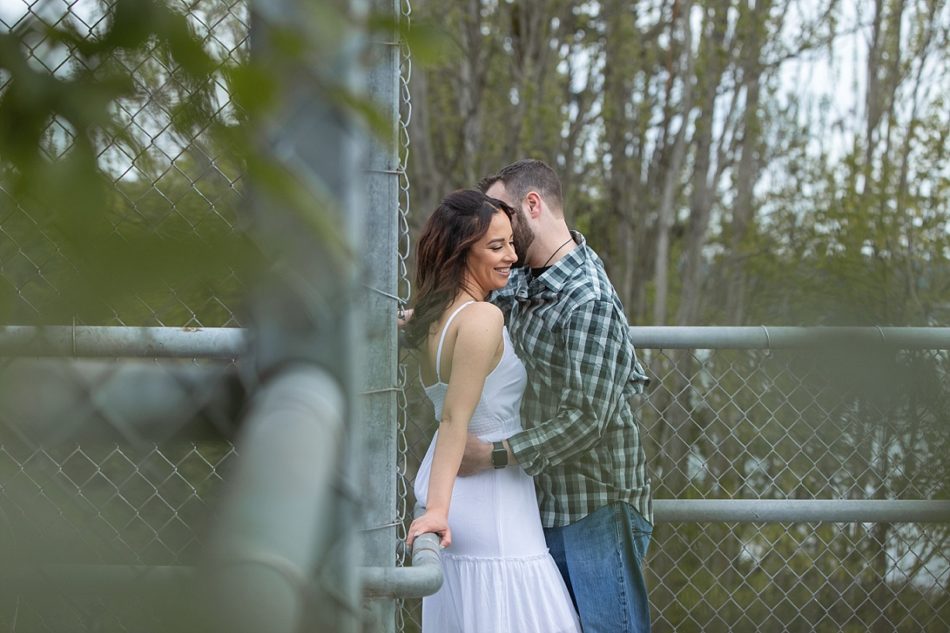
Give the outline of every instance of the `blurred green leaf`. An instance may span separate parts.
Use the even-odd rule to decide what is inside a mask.
[[[276,104],[277,88],[277,83],[273,74],[268,72],[266,68],[252,63],[248,63],[226,69],[225,74],[232,101],[242,109],[247,115],[258,115],[273,108]]]
[[[374,13],[367,19],[367,29],[378,37],[384,37],[389,41],[401,41],[409,47],[414,62],[424,66],[444,62],[448,59],[457,58],[461,55],[461,50],[455,40],[444,27],[437,24],[433,21],[414,19],[410,21],[406,19],[397,19],[386,13]]]
[[[0,287],[0,309],[20,320],[68,322],[77,317],[88,323],[107,322],[120,313],[125,323],[153,321],[152,305],[169,303],[184,323],[196,318],[187,305],[208,304],[213,311],[221,303],[208,300],[240,289],[252,273],[267,266],[257,243],[231,228],[245,181],[294,216],[293,221],[325,247],[329,270],[345,271],[354,260],[329,209],[338,203],[315,175],[296,172],[260,150],[261,121],[281,106],[276,79],[283,73],[302,73],[340,110],[356,117],[382,138],[391,133],[390,122],[368,97],[354,91],[337,71],[338,45],[352,21],[337,5],[315,4],[304,22],[269,23],[267,65],[242,53],[216,61],[192,30],[187,17],[162,0],[119,0],[108,6],[104,29],[96,38],[80,32],[69,19],[51,26],[29,15],[14,34],[0,34],[0,66],[11,76],[0,97],[0,191],[10,196],[13,212],[3,222],[7,235],[16,237]],[[34,68],[37,50],[28,46],[23,37],[45,38],[51,47],[69,51],[70,64],[54,74]]]
[[[341,110],[354,114],[367,125],[371,132],[378,138],[382,140],[388,140],[387,136],[391,131],[392,122],[384,113],[382,108],[369,97],[358,94],[342,86],[327,86],[327,94],[331,101],[341,108]]]

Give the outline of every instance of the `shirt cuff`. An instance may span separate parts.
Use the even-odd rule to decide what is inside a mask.
[[[518,465],[529,475],[534,476],[538,474],[544,469],[546,462],[539,448],[531,443],[525,431],[522,431],[508,438],[508,442],[512,452],[516,457]]]

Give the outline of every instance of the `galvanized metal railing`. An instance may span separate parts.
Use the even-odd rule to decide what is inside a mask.
[[[901,556],[914,556],[915,546],[925,553],[931,542],[939,544],[941,537],[932,530],[945,531],[950,521],[950,504],[947,500],[921,497],[924,490],[911,488],[912,497],[895,499],[881,498],[852,499],[816,498],[781,498],[706,498],[683,499],[666,498],[661,490],[656,501],[657,534],[648,565],[653,580],[657,628],[681,626],[661,600],[680,599],[681,591],[702,592],[699,580],[687,581],[679,588],[671,575],[682,572],[682,566],[675,565],[664,571],[661,567],[664,556],[679,560],[691,551],[697,541],[715,549],[734,539],[746,544],[734,550],[740,561],[755,541],[766,536],[763,530],[767,525],[814,526],[804,533],[805,543],[820,534],[822,523],[837,526],[830,544],[838,548],[837,541],[854,539],[841,530],[844,526],[874,524],[905,525],[919,535],[910,541],[906,531],[894,532],[890,539],[901,539],[910,546]],[[112,355],[124,347],[130,357],[144,352],[156,356],[195,358],[196,346],[186,342],[156,348],[154,342],[177,338],[199,338],[204,336],[227,341],[228,352],[209,350],[208,357],[229,356],[235,351],[249,347],[246,331],[232,329],[227,332],[207,331],[93,328],[77,329],[76,346],[72,347],[72,328],[16,329],[16,337],[0,336],[3,355],[40,355],[61,351],[65,339],[75,357]],[[792,350],[783,336],[794,333],[797,347],[817,347],[819,352],[828,352],[829,330],[761,328],[713,328],[669,329],[635,328],[631,331],[641,345],[641,351],[654,373],[660,366],[657,361],[666,359],[659,350],[643,347],[644,343],[662,346],[666,349],[699,345],[701,350],[689,350],[691,362],[700,365],[702,371],[692,375],[704,375],[716,367],[714,348],[725,346],[750,348],[770,342],[773,349],[750,365],[763,372],[763,364],[776,363],[782,368],[778,375],[789,379],[788,365],[776,357],[779,349]],[[74,367],[60,374],[81,388],[74,390],[76,397],[66,408],[90,408],[112,414],[100,416],[104,420],[125,419],[120,425],[139,429],[141,440],[148,441],[155,437],[141,430],[151,428],[159,435],[163,433],[160,425],[150,427],[136,424],[133,409],[126,407],[124,416],[117,416],[106,393],[141,393],[143,383],[163,384],[160,376],[172,377],[168,385],[209,384],[208,375],[224,375],[205,367],[187,365],[180,368],[139,361],[114,363],[76,358]],[[415,551],[415,565],[427,561],[417,569],[379,566],[359,572],[364,594],[371,599],[420,596],[438,586],[438,547],[426,547],[423,540]],[[900,353],[899,347],[912,347],[943,359],[938,350],[946,350],[950,341],[948,329],[865,328],[857,330],[841,330],[849,335],[834,340],[848,340],[847,350],[854,350],[853,341],[862,340],[859,348],[867,351],[870,346],[888,350],[889,357]],[[42,569],[47,578],[58,578],[54,586],[70,586],[69,578],[99,579],[90,586],[114,586],[131,577],[139,577],[157,587],[163,577],[170,583],[181,582],[182,566],[145,566],[124,568],[111,566],[107,569],[93,565],[78,568],[59,565]],[[691,386],[686,380],[686,390],[679,395],[697,399],[700,409],[717,406],[711,396],[724,379],[703,380]],[[647,439],[656,437],[656,425],[663,413],[662,402],[653,401],[659,387],[654,383],[653,391],[641,405]],[[889,622],[886,610],[877,608],[876,615],[862,616],[872,603],[863,600],[847,618],[869,617],[876,621]],[[760,420],[762,428],[782,426],[778,408],[771,408],[766,419]],[[25,359],[6,363],[5,369],[13,371],[21,361],[48,368],[58,366],[55,360],[35,361]],[[738,390],[750,388],[759,381],[753,373],[738,381]],[[694,463],[692,467],[687,465],[681,475],[694,480],[703,469]],[[679,533],[689,526],[698,531],[689,541],[682,541]],[[890,601],[892,611],[900,605],[900,598],[892,591],[884,601]],[[934,579],[938,586],[947,572],[937,564]],[[767,371],[772,391],[782,386],[772,373]],[[728,376],[735,377],[736,358],[726,364]],[[106,376],[116,383],[108,390],[96,376]],[[784,440],[780,434],[767,448],[774,458],[777,454],[774,444]],[[789,531],[781,531],[785,539],[799,539],[798,530]],[[756,420],[749,414],[742,414],[738,419],[740,423],[749,424]],[[761,392],[756,395],[756,402],[766,401],[775,394]],[[811,424],[816,427],[839,423],[830,418]],[[749,458],[754,454],[737,446],[739,457]],[[15,393],[3,400],[6,407],[17,401]],[[798,389],[808,381],[796,375],[794,383]],[[916,623],[930,621],[917,614],[908,621]],[[795,415],[795,424],[805,424],[803,413]],[[668,385],[672,381],[661,376],[655,383]],[[771,540],[775,551],[781,551],[781,541]],[[930,619],[940,623],[944,617],[935,612]],[[890,550],[897,552],[902,543],[895,540]],[[694,442],[701,444],[709,439],[697,435]],[[941,556],[939,550],[930,557],[939,563]],[[839,602],[850,600],[846,594],[838,596]],[[413,611],[409,609],[406,622],[412,622]],[[55,418],[50,417],[45,428],[51,428]],[[768,600],[760,590],[757,601]],[[45,378],[32,381],[53,385]],[[718,616],[711,610],[707,615],[714,620]],[[737,391],[736,400],[746,397]],[[90,339],[101,342],[95,345],[89,344]],[[238,367],[227,362],[223,367]],[[816,590],[811,595],[818,596],[822,591]],[[59,393],[70,389],[53,389]],[[23,401],[21,409],[31,403]],[[799,446],[787,445],[795,451]],[[54,333],[47,340],[46,332]],[[64,466],[64,473],[73,470]],[[661,440],[654,445],[664,446]],[[169,386],[169,395],[175,390]],[[786,455],[791,461],[795,455]],[[163,494],[158,486],[155,492]],[[828,572],[826,582],[831,582]],[[73,585],[80,586],[79,579]]]
[[[946,496],[950,439],[950,328],[810,328],[761,326],[753,327],[632,327],[631,335],[653,381],[637,406],[655,493],[655,532],[646,563],[655,631],[757,629],[764,625],[777,630],[934,630],[950,627],[950,501]],[[434,429],[431,411],[421,394],[415,394],[408,454],[419,463]],[[418,604],[409,602],[405,621],[418,624]]]
[[[784,499],[658,499],[654,503],[655,520],[657,524],[670,523],[814,523],[819,522],[842,523],[950,523],[950,500],[860,500]]]

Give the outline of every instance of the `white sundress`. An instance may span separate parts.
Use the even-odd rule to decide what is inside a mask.
[[[455,479],[448,520],[453,536],[452,546],[443,551],[444,583],[437,593],[423,599],[422,633],[580,633],[580,627],[569,593],[546,545],[540,520],[533,479],[516,465]],[[525,368],[514,351],[506,328],[503,332],[504,350],[501,360],[486,379],[482,395],[469,424],[469,431],[485,441],[503,440],[521,430],[519,410],[526,381]],[[450,323],[470,302],[461,306],[449,317],[441,334],[436,357],[436,384],[424,388],[434,406],[436,418],[440,420],[447,388],[439,373],[443,343]],[[415,495],[420,504],[425,506],[437,432],[422,462],[414,485]]]

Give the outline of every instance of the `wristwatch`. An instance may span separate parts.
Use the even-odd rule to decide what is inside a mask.
[[[505,468],[508,464],[508,453],[502,441],[494,441],[491,456],[492,464],[495,469]]]

